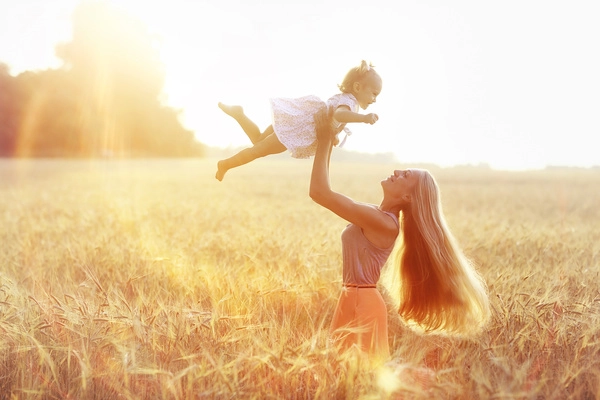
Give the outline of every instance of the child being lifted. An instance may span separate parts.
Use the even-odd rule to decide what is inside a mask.
[[[316,146],[316,135],[313,117],[314,113],[323,108],[324,102],[316,96],[310,95],[298,98],[274,98],[270,100],[272,109],[273,122],[262,134],[257,125],[246,116],[241,106],[218,104],[219,108],[237,121],[252,142],[253,146],[242,150],[229,158],[221,160],[217,163],[216,179],[221,181],[228,170],[248,163],[258,158],[273,154],[281,153],[288,149],[294,158],[309,158],[315,154]],[[338,135],[343,129],[347,136],[351,133],[346,127],[346,123],[363,123],[374,124],[378,119],[377,114],[358,114],[359,108],[366,110],[370,104],[374,103],[382,88],[382,80],[371,64],[363,60],[359,66],[351,69],[346,75],[342,83],[338,86],[341,92],[328,99],[326,103],[327,107],[334,110],[332,124],[332,128]]]

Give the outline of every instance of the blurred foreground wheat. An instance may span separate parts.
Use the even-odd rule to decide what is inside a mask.
[[[327,341],[327,329],[341,284],[341,231],[347,223],[313,203],[307,195],[311,161],[293,160],[262,160],[229,173],[221,184],[214,179],[214,160],[147,160],[127,161],[1,160],[0,171],[0,398],[55,399],[148,399],[245,398],[304,399],[314,398],[385,399],[431,398],[454,399],[589,399],[600,397],[600,171],[594,170],[503,172],[472,169],[432,169],[440,185],[445,212],[454,234],[487,280],[495,316],[486,332],[471,341],[418,335],[405,328],[390,308],[390,341],[395,367],[371,369],[363,358],[339,356]],[[332,186],[358,200],[376,203],[380,198],[379,181],[390,174],[394,165],[332,163]]]

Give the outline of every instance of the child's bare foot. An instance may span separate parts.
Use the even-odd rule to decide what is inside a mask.
[[[219,161],[217,164],[218,169],[216,173],[215,178],[221,182],[227,170],[223,165],[223,161]]]
[[[220,102],[219,101],[218,106],[218,107],[228,115],[232,117],[237,120],[239,117],[243,115],[243,109],[241,106],[237,105],[227,105]]]

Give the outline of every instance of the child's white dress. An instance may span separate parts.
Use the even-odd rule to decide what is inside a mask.
[[[352,112],[359,112],[359,106],[357,101],[353,95],[348,93],[340,93],[331,97],[325,102],[318,97],[313,95],[306,96],[298,98],[274,98],[270,99],[272,110],[273,129],[279,140],[291,153],[292,157],[299,158],[308,158],[315,155],[317,145],[315,127],[313,115],[324,106],[336,108],[342,105],[348,106]],[[333,120],[332,127],[338,134],[343,128],[348,136],[351,132],[341,123]]]

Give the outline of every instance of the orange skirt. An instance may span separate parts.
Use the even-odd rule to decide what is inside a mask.
[[[336,307],[330,327],[330,333],[334,342],[340,349],[345,350],[355,345],[368,354],[380,357],[389,358],[387,309],[384,301],[380,293],[375,286],[362,287],[350,286],[344,286]]]

